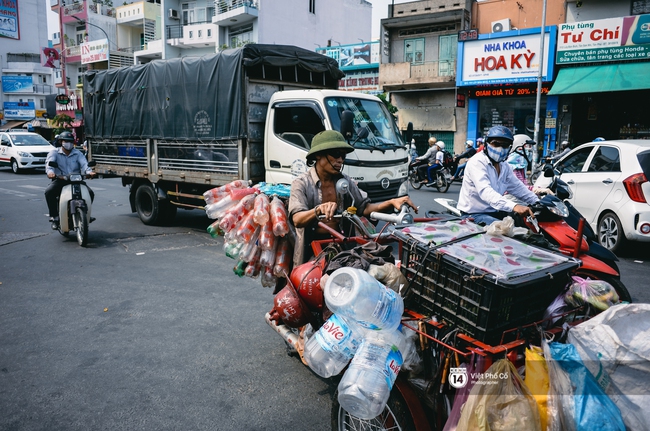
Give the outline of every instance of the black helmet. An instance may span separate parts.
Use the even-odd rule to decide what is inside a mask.
[[[510,129],[506,127],[502,126],[494,126],[488,130],[487,139],[488,144],[492,139],[504,139],[509,141],[512,143],[514,139],[513,135]]]
[[[65,131],[58,135],[58,139],[62,141],[70,141],[74,142],[74,137],[71,132],[67,131]]]

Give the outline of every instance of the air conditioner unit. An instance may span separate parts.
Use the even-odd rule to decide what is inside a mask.
[[[492,33],[507,31],[511,30],[510,18],[506,18],[501,20],[495,21],[491,23]]]
[[[168,18],[172,19],[177,20],[179,19],[179,15],[178,10],[173,9],[169,9],[168,12]]]

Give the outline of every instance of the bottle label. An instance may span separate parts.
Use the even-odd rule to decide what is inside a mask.
[[[344,320],[340,318],[334,313],[315,334],[316,340],[324,351],[331,352],[339,352],[345,354],[351,359],[358,346],[358,342],[353,338],[351,330],[349,326]]]
[[[392,314],[394,305],[397,299],[397,294],[392,289],[384,288],[380,298],[371,316],[373,322],[363,321],[359,321],[360,324],[365,327],[372,330],[379,330],[383,329],[384,324],[388,321]]]
[[[386,361],[386,365],[384,371],[386,382],[389,388],[392,389],[394,383],[400,370],[403,363],[403,358],[401,353],[396,346],[392,345],[387,357]]]

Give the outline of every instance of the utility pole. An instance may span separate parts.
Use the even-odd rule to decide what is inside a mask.
[[[542,19],[540,35],[540,57],[538,69],[537,90],[536,97],[535,120],[535,126],[533,139],[536,143],[536,147],[533,153],[533,167],[537,164],[538,159],[539,143],[540,113],[541,102],[542,82],[543,72],[545,37],[546,8],[547,4],[547,0],[543,0],[543,4]]]

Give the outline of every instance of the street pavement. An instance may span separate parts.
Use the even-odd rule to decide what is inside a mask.
[[[210,222],[200,211],[179,211],[176,223],[170,227],[145,226],[130,210],[127,191],[118,179],[98,179],[88,182],[96,193],[88,248],[79,247],[74,238],[65,238],[49,228],[43,191],[48,182],[43,174],[14,175],[7,169],[0,169],[0,430],[329,430],[331,402],[337,382],[316,376],[296,358],[288,356],[282,339],[264,322],[264,314],[272,308],[272,292],[254,280],[233,275],[234,261],[224,256],[221,238],[213,239],[204,231]],[[650,302],[646,289],[650,268],[647,250],[621,259],[622,278],[636,301]],[[428,188],[411,194],[422,210],[435,209],[434,197],[457,197],[458,187],[455,183],[446,195]]]

